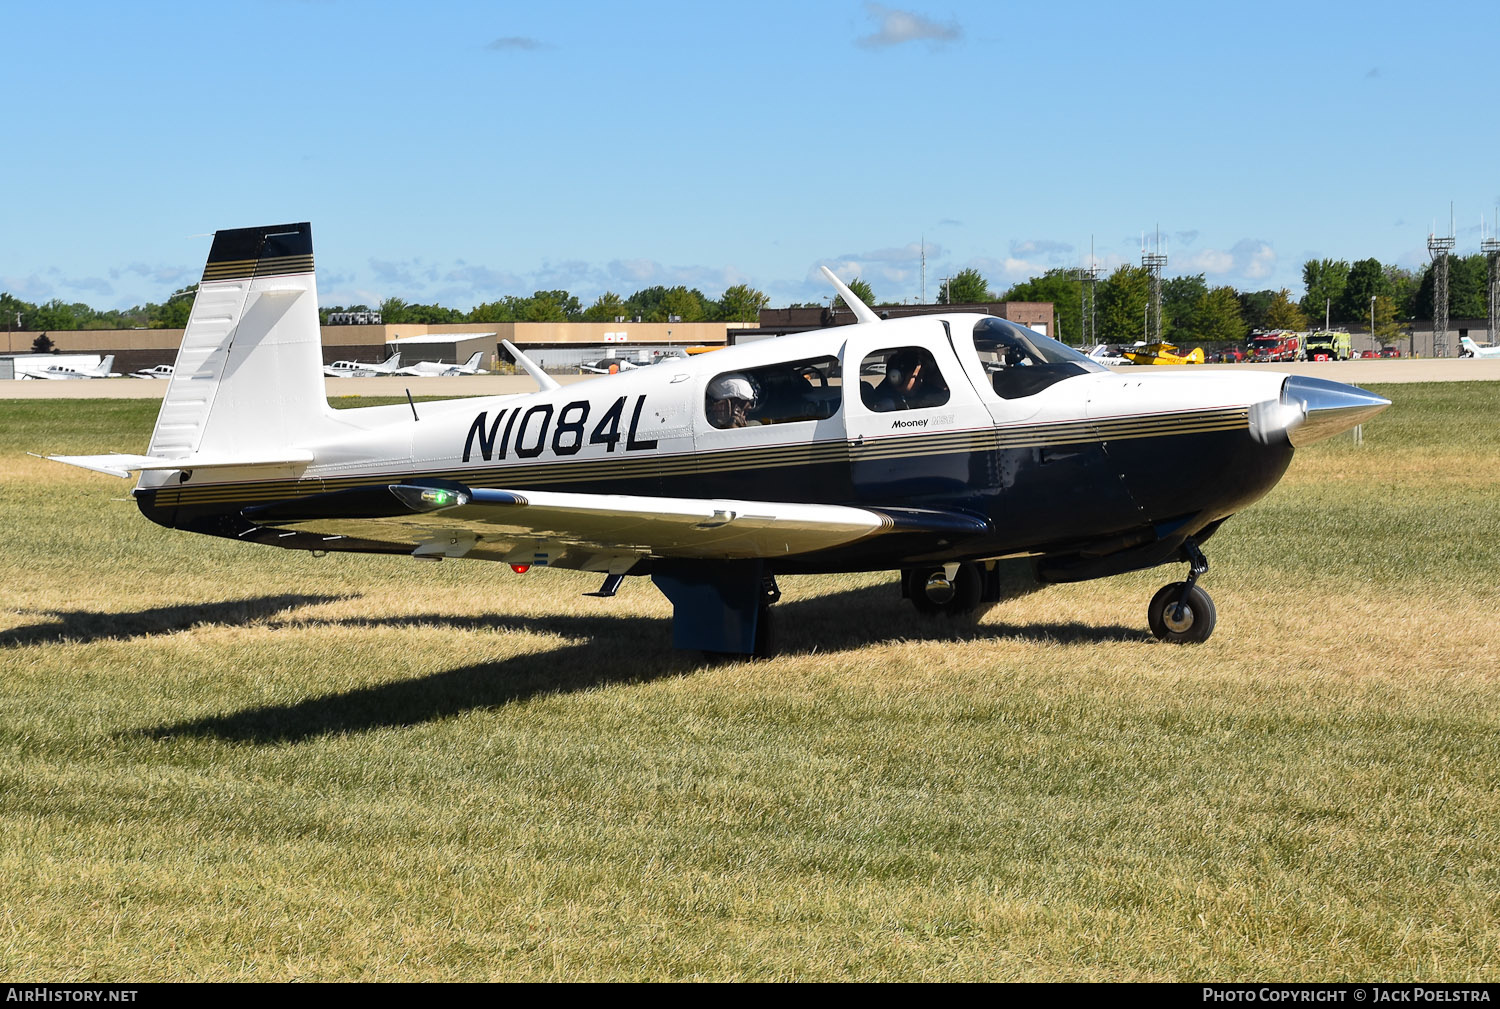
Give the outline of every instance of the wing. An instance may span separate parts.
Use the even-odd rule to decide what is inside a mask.
[[[987,520],[960,512],[720,499],[695,499],[465,488],[457,483],[375,485],[248,508],[242,514],[257,526],[320,535],[333,551],[341,538],[407,545],[415,556],[467,556],[516,564],[543,565],[623,573],[644,559],[770,559],[797,556],[845,546],[870,537],[896,533],[951,541],[988,532]]]

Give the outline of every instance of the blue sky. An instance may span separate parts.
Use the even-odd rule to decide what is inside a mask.
[[[941,276],[974,266],[998,289],[1054,266],[1079,266],[1093,241],[1102,266],[1138,261],[1141,232],[1162,229],[1171,275],[1204,272],[1211,284],[1301,290],[1300,263],[1320,256],[1421,265],[1433,221],[1443,233],[1454,203],[1459,253],[1474,252],[1500,198],[1500,148],[1489,103],[1500,19],[1496,3],[1066,3],[810,0],[739,3],[374,3],[261,0],[213,3],[62,3],[5,4],[6,44],[0,62],[9,139],[0,162],[0,289],[37,303],[56,297],[108,309],[159,300],[198,277],[213,229],[311,220],[322,304],[376,303],[391,295],[456,307],[563,286],[584,300],[658,284],[696,286],[712,297],[740,281],[767,291],[775,305],[826,297],[817,266],[864,277],[883,300],[919,297],[919,243],[927,242],[929,300]]]

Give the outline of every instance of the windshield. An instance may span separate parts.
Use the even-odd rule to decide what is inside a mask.
[[[1088,371],[1108,371],[1086,355],[1040,333],[1005,319],[990,317],[976,323],[973,336],[976,350],[989,372],[991,364],[1021,365],[1054,364],[1073,363]]]
[[[1064,379],[1091,372],[1108,373],[1107,368],[1085,355],[1035,331],[1004,319],[989,317],[976,323],[973,334],[975,350],[995,392],[1003,398],[1013,399],[1031,395]]]

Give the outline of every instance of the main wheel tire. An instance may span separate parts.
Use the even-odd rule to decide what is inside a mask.
[[[938,615],[957,616],[973,612],[979,605],[983,588],[982,576],[977,564],[961,564],[951,580],[946,578],[942,567],[913,568],[908,574],[908,594],[918,611],[926,615]]]
[[[1178,604],[1183,596],[1184,582],[1175,582],[1161,588],[1152,599],[1148,611],[1148,622],[1153,635],[1161,640],[1173,643],[1201,643],[1210,637],[1216,622],[1216,610],[1210,597],[1203,589],[1195,585],[1188,591],[1186,601],[1179,613]]]

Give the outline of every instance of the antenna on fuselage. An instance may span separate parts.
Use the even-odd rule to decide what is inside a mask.
[[[534,362],[509,341],[502,339],[501,343],[514,360],[536,381],[543,392],[559,389],[560,385],[548,375]]]
[[[826,266],[820,266],[821,271],[833,285],[842,299],[853,312],[860,323],[875,323],[881,321],[878,315],[867,306]]]

